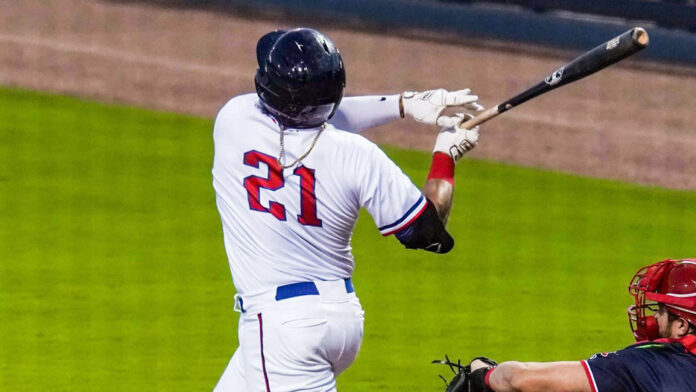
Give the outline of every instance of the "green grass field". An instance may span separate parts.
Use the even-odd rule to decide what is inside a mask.
[[[211,391],[236,346],[236,313],[232,312],[233,291],[211,185],[212,140],[210,120],[21,91],[0,90],[0,391]],[[454,251],[444,257],[403,249],[394,238],[382,238],[367,214],[361,217],[353,241],[357,263],[355,285],[366,312],[365,341],[356,363],[338,380],[341,391],[443,391],[438,375],[449,372],[428,363],[444,354],[465,358],[486,354],[496,359],[543,360],[578,359],[624,346],[632,341],[624,312],[631,300],[625,287],[637,267],[666,258],[696,256],[696,193],[656,189],[472,160],[457,166],[456,199],[449,226],[457,244]],[[424,182],[430,154],[386,148],[417,184]]]

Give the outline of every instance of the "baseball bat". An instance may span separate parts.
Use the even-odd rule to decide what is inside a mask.
[[[586,52],[558,69],[540,82],[517,95],[498,105],[485,110],[475,117],[463,122],[461,126],[468,129],[485,122],[511,109],[540,95],[583,78],[619,61],[645,48],[649,42],[649,35],[642,27],[636,27]]]

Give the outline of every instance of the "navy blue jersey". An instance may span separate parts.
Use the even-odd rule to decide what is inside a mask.
[[[683,341],[662,339],[657,341],[637,343],[619,351],[597,354],[582,362],[594,392],[696,392],[696,348],[692,347],[695,339],[690,339]]]

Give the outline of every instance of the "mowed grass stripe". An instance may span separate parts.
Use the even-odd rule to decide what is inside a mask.
[[[236,346],[236,314],[231,310],[233,293],[211,186],[210,168],[212,160],[211,120],[95,103],[71,98],[7,89],[0,91],[0,390],[211,390]],[[630,301],[625,284],[638,266],[669,257],[696,256],[692,240],[696,231],[696,193],[665,190],[478,161],[466,160],[457,166],[455,205],[448,225],[458,244],[450,254],[442,256],[405,250],[392,238],[382,238],[367,214],[362,215],[352,240],[357,264],[354,284],[366,311],[365,339],[358,360],[338,381],[342,391],[442,390],[437,374],[449,372],[427,363],[446,354],[464,358],[485,354],[495,358],[531,360],[580,359],[595,352],[615,349],[632,342],[624,313]],[[418,185],[425,180],[430,154],[386,148],[388,153]]]
[[[0,92],[0,154],[3,158],[0,168],[0,206],[3,223],[0,227],[1,292],[0,361],[9,366],[0,372],[0,390],[194,390],[212,382],[234,343],[231,288],[220,236],[209,177],[211,157],[210,121],[124,108],[114,108],[73,99],[14,91]]]

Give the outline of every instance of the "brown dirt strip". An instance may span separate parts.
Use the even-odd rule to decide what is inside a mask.
[[[70,94],[99,100],[212,117],[228,97],[253,90],[256,38],[272,29],[294,27],[293,20],[255,17],[240,14],[92,0],[10,0],[0,15],[0,84]],[[681,189],[696,189],[696,93],[696,75],[668,68],[637,68],[630,63],[611,67],[591,77],[538,98],[482,126],[482,144],[473,152],[472,157],[585,175]],[[411,31],[408,38],[315,24],[333,39],[341,51],[347,67],[348,95],[395,92],[443,87],[451,89],[470,87],[480,95],[483,105],[493,105],[527,87],[570,59],[521,50],[507,50],[457,41],[414,39]],[[366,133],[368,137],[380,143],[425,150],[431,149],[435,130],[403,120]]]

